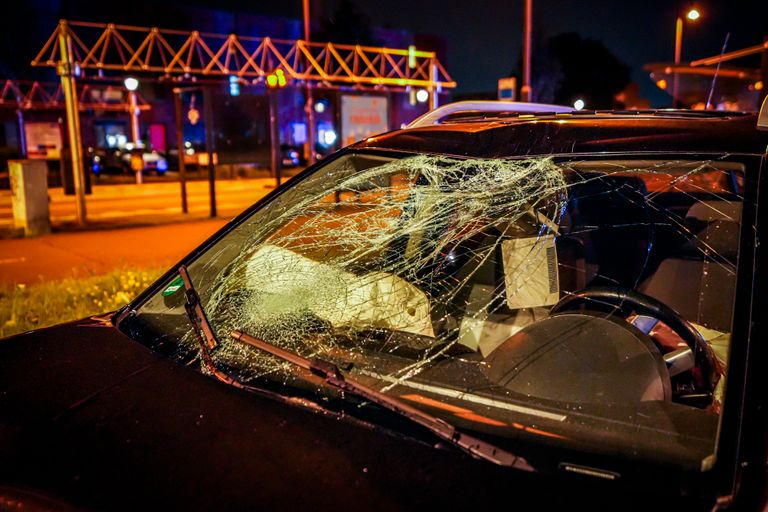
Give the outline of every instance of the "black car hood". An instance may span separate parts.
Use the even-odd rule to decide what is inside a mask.
[[[600,499],[611,500],[617,496],[592,489],[588,482],[577,482],[579,492],[550,493],[553,480],[476,461],[451,449],[440,449],[383,431],[233,388],[163,358],[125,336],[105,321],[87,320],[0,340],[0,486],[30,489],[85,507],[99,509],[298,509],[364,508],[380,510],[418,509],[426,506],[473,507],[533,499],[551,504]]]

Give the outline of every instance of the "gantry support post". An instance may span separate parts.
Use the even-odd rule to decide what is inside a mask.
[[[428,91],[429,93],[429,109],[433,110],[437,109],[439,105],[438,94],[438,71],[437,64],[435,58],[431,58],[429,64],[429,79],[430,83]]]
[[[62,87],[65,103],[69,143],[72,165],[74,187],[76,202],[76,215],[78,224],[82,225],[86,224],[85,181],[79,115],[79,108],[76,87],[76,72],[71,38],[67,22],[63,20],[59,22],[58,39],[61,59],[58,64],[57,71],[61,78]]]

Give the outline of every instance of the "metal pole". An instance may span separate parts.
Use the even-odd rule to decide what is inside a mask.
[[[27,151],[26,136],[24,124],[24,117],[23,112],[20,107],[17,111],[17,115],[19,134],[19,142],[21,157],[26,158],[27,156]]]
[[[521,89],[521,101],[529,103],[532,99],[531,72],[531,43],[532,21],[532,0],[525,0],[524,25],[523,50],[523,62],[522,71],[523,77]]]
[[[175,120],[176,126],[178,153],[178,164],[179,178],[181,193],[181,207],[182,213],[188,213],[188,207],[186,181],[186,167],[185,162],[186,148],[184,144],[183,128],[184,128],[182,97],[182,90],[179,88],[174,88]]]
[[[681,58],[681,53],[683,29],[683,20],[681,16],[678,16],[676,22],[675,48],[674,63],[676,67],[680,64]],[[673,75],[673,88],[672,93],[673,107],[678,107],[678,101],[679,77],[676,68]]]
[[[428,93],[429,91],[429,110],[435,110],[439,105],[438,93],[437,89],[438,71],[437,64],[435,63],[435,59],[434,57],[430,59],[429,72],[429,79],[430,83]]]
[[[305,89],[305,104],[304,108],[307,126],[306,131],[306,141],[305,156],[309,165],[315,163],[315,144],[314,121],[314,108],[312,86],[310,79],[307,77]],[[303,0],[303,13],[304,37],[307,47],[307,51],[310,51],[310,0]],[[309,62],[307,62],[307,67],[304,74],[308,75]]]
[[[306,100],[305,107],[305,111],[307,126],[307,145],[308,149],[304,152],[309,165],[315,163],[315,134],[314,107],[312,85],[309,79],[307,78],[305,90]]]
[[[136,91],[131,90],[129,93],[129,104],[130,114],[131,134],[134,151],[139,151],[141,156],[141,149],[139,149],[140,143],[140,138],[139,111]],[[143,184],[143,157],[142,157],[140,166],[136,170],[136,184]]]
[[[268,88],[267,92],[268,96],[270,131],[270,143],[271,165],[273,171],[277,186],[281,185],[281,163],[279,147],[280,143],[279,139],[278,118],[277,89]]]
[[[762,53],[761,62],[761,80],[763,84],[762,90],[760,92],[759,101],[758,105],[762,105],[763,102],[766,96],[768,96],[768,36],[764,36],[764,49]]]
[[[213,218],[217,216],[215,189],[215,166],[214,162],[215,154],[215,146],[213,120],[212,95],[209,87],[203,87],[203,95],[205,126],[206,151],[208,155],[208,175],[210,203],[210,217]]]
[[[69,144],[73,169],[74,186],[76,201],[76,214],[78,224],[82,225],[86,224],[85,183],[79,116],[79,108],[76,90],[75,68],[71,38],[69,32],[67,21],[61,20],[59,24],[58,36],[61,60],[58,64],[57,71],[61,78],[62,88],[64,97],[67,120]]]
[[[302,0],[303,8],[303,15],[304,35],[305,41],[309,42],[310,38],[310,0]]]

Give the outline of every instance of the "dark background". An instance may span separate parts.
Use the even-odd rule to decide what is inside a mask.
[[[599,41],[631,70],[631,77],[640,87],[640,93],[658,107],[669,104],[669,96],[654,86],[642,66],[648,62],[673,61],[676,14],[694,5],[703,12],[700,21],[685,24],[682,57],[683,61],[715,55],[720,52],[726,33],[731,33],[728,51],[761,43],[768,32],[768,0],[679,2],[666,0],[625,1],[615,0],[534,0],[534,78],[537,71],[537,60],[550,37],[571,32]],[[365,33],[366,17],[370,25],[405,29],[414,33],[434,34],[445,41],[442,58],[449,72],[458,83],[457,94],[495,90],[498,77],[518,73],[522,34],[523,1],[459,0],[424,1],[406,0],[352,0],[359,12],[340,20],[339,3],[351,0],[312,0],[313,28],[318,35],[329,20],[346,25],[360,25]],[[28,0],[5,3],[0,21],[0,78],[39,78],[50,70],[33,70],[27,65],[52,32],[59,18],[191,29],[196,27],[179,24],[173,12],[198,8],[272,15],[301,19],[301,0],[260,1],[212,0],[194,0],[156,1]],[[758,56],[737,61],[737,65],[759,67]]]

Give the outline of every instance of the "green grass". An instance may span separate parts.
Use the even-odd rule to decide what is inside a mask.
[[[72,278],[30,285],[4,286],[0,284],[0,338],[23,332],[118,309],[131,300],[160,276],[164,269],[124,269],[114,271],[108,274],[83,278]]]

